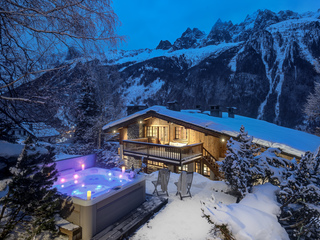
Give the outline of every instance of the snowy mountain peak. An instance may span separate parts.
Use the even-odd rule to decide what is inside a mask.
[[[233,24],[231,21],[225,22],[224,22],[219,18],[212,28],[211,31],[211,32],[215,30],[221,30],[230,28],[234,25]]]
[[[157,49],[167,50],[171,48],[172,46],[173,45],[169,42],[171,41],[165,40],[164,42],[162,39],[156,48]]]
[[[202,38],[205,34],[205,32],[201,31],[197,28],[193,28],[192,31],[190,28],[186,28],[188,29],[182,34],[181,38],[193,38],[197,39]]]
[[[200,44],[201,39],[202,39],[206,36],[205,32],[201,31],[197,28],[193,28],[192,31],[190,28],[186,28],[188,29],[181,35],[181,37],[176,40],[173,45],[172,50],[175,50],[193,48],[198,47]]]
[[[250,15],[247,15],[247,16],[243,23],[238,24],[241,25],[245,26],[245,28],[246,30],[253,29],[257,30],[266,28],[266,27],[276,23],[279,22],[279,17],[278,19],[277,14],[269,10],[257,10],[257,11]]]

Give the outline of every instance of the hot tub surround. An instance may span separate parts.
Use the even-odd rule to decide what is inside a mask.
[[[69,221],[82,227],[82,239],[85,240],[89,239],[110,225],[129,213],[140,205],[145,201],[145,180],[144,176],[137,175],[134,179],[130,179],[128,173],[124,173],[120,171],[114,171],[98,168],[90,168],[83,171],[72,172],[71,170],[68,174],[61,173],[56,185],[59,191],[63,189],[69,189],[68,195],[72,197],[74,209],[70,216],[66,219]],[[91,188],[92,194],[91,200],[87,200],[86,195],[77,196],[72,193],[78,189],[84,189],[83,185]],[[73,189],[73,185],[78,185],[78,188]],[[101,191],[94,192],[98,187]],[[109,183],[111,185],[104,185]]]

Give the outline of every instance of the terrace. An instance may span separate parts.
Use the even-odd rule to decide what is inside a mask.
[[[203,156],[203,143],[199,143],[188,145],[182,145],[178,146],[172,145],[166,145],[151,143],[149,143],[147,138],[139,138],[141,139],[123,140],[123,154],[127,156],[144,157],[150,160],[154,160],[175,165],[180,165],[199,159]]]

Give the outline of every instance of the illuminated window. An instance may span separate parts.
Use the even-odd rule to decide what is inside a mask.
[[[188,137],[187,129],[186,129],[183,127],[175,127],[175,139],[187,139]]]
[[[208,176],[210,176],[210,170],[205,163],[203,166],[203,175]]]
[[[154,126],[148,126],[147,129],[147,137],[153,137],[157,138],[158,136],[158,128],[160,127]]]
[[[201,167],[200,162],[196,162],[196,166],[194,167],[196,167],[196,171],[197,173],[201,173]]]
[[[153,129],[153,135],[151,136],[155,137],[158,137],[158,127],[152,127]]]
[[[182,167],[180,166],[179,165],[178,169],[179,174],[181,171],[188,171],[188,165],[183,165]]]

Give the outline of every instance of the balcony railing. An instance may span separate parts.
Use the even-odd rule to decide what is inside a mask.
[[[171,163],[176,165],[180,165],[184,162],[191,161],[199,158],[202,156],[203,148],[203,143],[199,143],[190,145],[182,146],[176,146],[156,144],[145,142],[139,141],[139,139],[132,140],[123,140],[123,151],[124,155],[141,157],[145,157],[151,160],[156,160]]]

